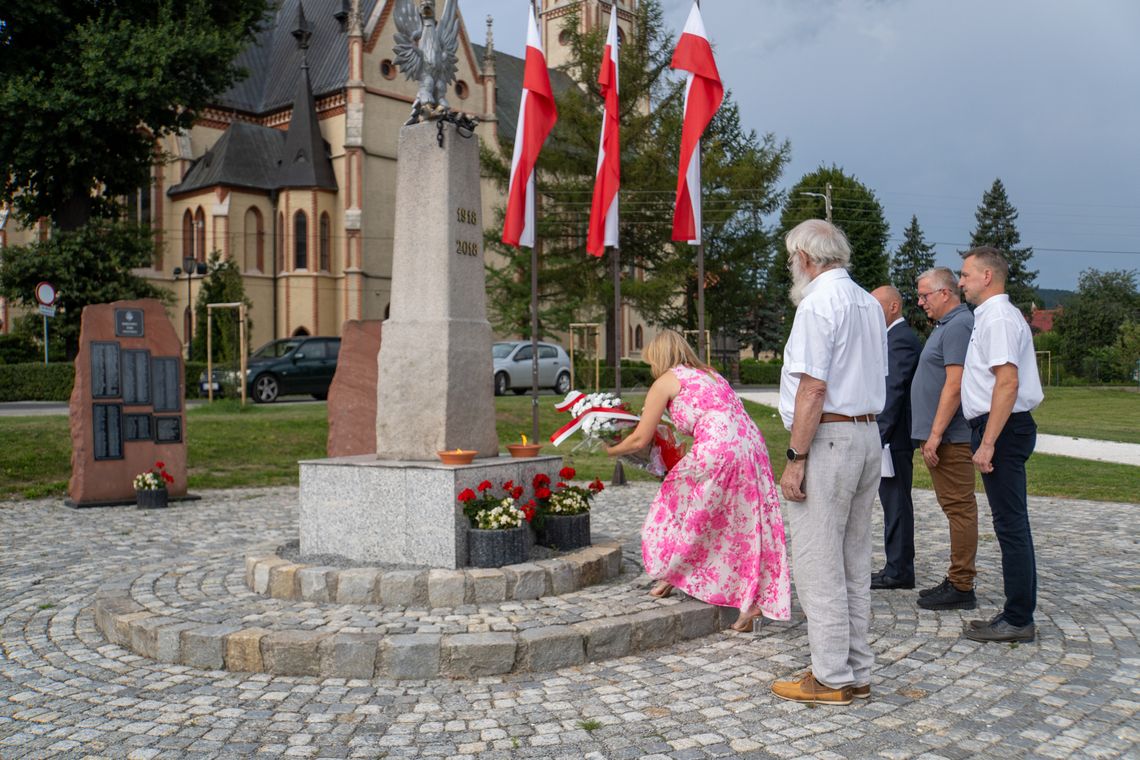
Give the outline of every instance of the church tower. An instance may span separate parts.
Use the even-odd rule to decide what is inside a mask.
[[[546,0],[541,3],[540,33],[548,65],[554,69],[569,63],[569,35],[565,31],[567,20],[576,10],[579,16],[580,31],[584,33],[600,29],[604,30],[608,27],[610,14],[615,7],[619,15],[619,40],[623,40],[633,33],[636,12],[639,0]]]

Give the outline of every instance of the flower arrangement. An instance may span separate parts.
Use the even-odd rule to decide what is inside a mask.
[[[152,469],[135,476],[133,480],[133,486],[136,491],[145,490],[159,490],[166,489],[168,484],[173,484],[174,478],[165,469],[165,463],[161,461],[157,461]]]
[[[605,488],[600,479],[596,479],[586,487],[569,485],[566,481],[575,477],[576,471],[570,467],[563,467],[559,472],[560,481],[551,490],[549,476],[542,474],[536,475],[534,481],[535,500],[542,514],[566,516],[589,512],[591,500]]]
[[[493,494],[494,485],[488,480],[484,480],[474,489],[467,488],[459,493],[457,499],[463,506],[464,513],[468,518],[472,527],[483,530],[507,530],[517,528],[533,519],[536,513],[536,506],[533,500],[521,506],[517,503],[525,489],[509,480],[502,484],[503,496]]]
[[[578,445],[596,449],[602,442],[611,441],[620,435],[620,431],[636,425],[640,417],[631,411],[628,404],[615,394],[604,392],[585,394],[578,391],[571,391],[562,402],[555,405],[555,409],[560,412],[568,412],[573,419],[557,431],[551,437],[551,442],[558,446],[575,433],[581,433],[584,441]]]

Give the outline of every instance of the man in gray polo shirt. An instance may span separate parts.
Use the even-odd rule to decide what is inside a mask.
[[[937,499],[949,522],[950,534],[950,567],[946,578],[938,585],[919,592],[918,606],[933,610],[973,609],[977,607],[974,587],[978,524],[974,469],[970,444],[971,431],[962,414],[960,402],[963,367],[974,323],[973,315],[960,299],[956,278],[949,268],[936,267],[921,274],[917,282],[918,302],[936,324],[922,351],[911,387],[912,437],[918,444],[930,473]]]

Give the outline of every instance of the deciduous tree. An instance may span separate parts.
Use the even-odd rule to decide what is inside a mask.
[[[1090,353],[1103,348],[1112,349],[1122,346],[1126,334],[1121,331],[1123,324],[1140,322],[1140,294],[1137,290],[1136,273],[1132,271],[1118,270],[1103,272],[1092,268],[1081,273],[1077,295],[1069,299],[1054,322],[1054,331],[1060,336],[1062,360],[1067,371],[1089,376],[1085,361]],[[1104,363],[1110,366],[1117,363],[1118,356],[1112,355]],[[1098,362],[1097,373],[1104,380],[1105,367],[1100,367]]]

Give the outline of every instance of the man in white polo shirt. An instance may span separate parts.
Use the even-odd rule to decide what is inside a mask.
[[[795,227],[785,238],[794,282],[790,298],[798,305],[784,354],[779,409],[785,427],[791,431],[788,461],[779,485],[787,502],[785,513],[791,533],[793,569],[797,593],[807,621],[812,670],[796,680],[776,681],[771,689],[778,698],[800,702],[843,705],[870,696],[870,678],[874,657],[867,640],[870,612],[872,504],[880,479],[882,456],[876,417],[883,409],[886,394],[887,352],[886,326],[879,303],[853,281],[846,270],[852,252],[841,230],[822,220],[808,220]]]
[[[971,620],[964,629],[966,638],[986,642],[1010,642],[1033,641],[1035,637],[1036,576],[1035,557],[1027,509],[1026,462],[1036,446],[1036,425],[1030,413],[1043,399],[1030,330],[1025,318],[1004,293],[1009,265],[998,249],[986,246],[966,251],[959,282],[965,300],[976,305],[974,328],[965,358],[961,391],[961,404],[964,417],[970,426],[974,465],[981,474],[1001,552],[1005,599],[1003,610],[989,620]]]

